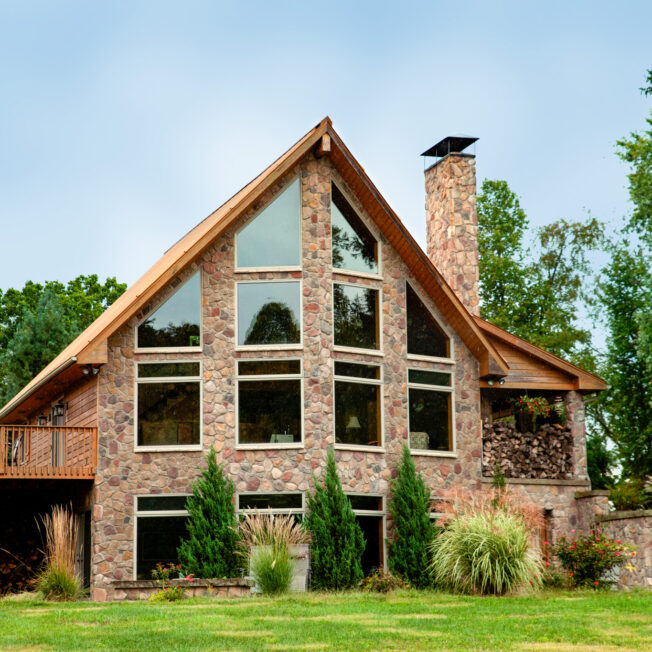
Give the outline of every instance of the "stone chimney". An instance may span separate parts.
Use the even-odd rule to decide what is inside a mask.
[[[428,256],[471,314],[480,316],[478,287],[479,281],[476,198],[475,155],[461,152],[478,139],[465,136],[452,136],[444,139],[425,152],[423,156],[440,157],[437,161],[425,170],[427,247]]]

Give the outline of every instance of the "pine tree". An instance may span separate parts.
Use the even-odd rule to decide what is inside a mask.
[[[199,578],[226,578],[239,576],[242,563],[238,551],[240,537],[233,503],[234,489],[232,481],[224,475],[223,467],[217,464],[215,451],[212,446],[207,456],[208,468],[193,485],[192,496],[188,497],[186,504],[189,517],[187,524],[188,538],[182,542],[178,550],[179,560],[185,572]]]
[[[325,481],[323,485],[316,484],[315,494],[308,498],[308,514],[305,525],[312,535],[312,587],[318,590],[341,590],[353,587],[359,583],[363,576],[361,560],[366,544],[360,527],[356,520],[349,500],[343,492],[338,475],[333,451],[329,448]]]
[[[402,458],[398,468],[398,477],[392,485],[392,494],[388,508],[393,520],[395,535],[394,541],[389,544],[389,566],[391,571],[400,575],[413,586],[417,588],[424,588],[430,585],[431,579],[428,570],[428,548],[434,537],[435,530],[428,513],[430,497],[421,474],[417,474],[414,463],[408,447],[404,444]]]

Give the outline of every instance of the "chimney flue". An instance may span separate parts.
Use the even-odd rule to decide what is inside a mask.
[[[425,170],[427,246],[428,256],[471,314],[480,316],[478,285],[479,278],[477,228],[475,155],[462,152],[479,139],[468,136],[458,135],[445,138],[421,155],[440,158]]]

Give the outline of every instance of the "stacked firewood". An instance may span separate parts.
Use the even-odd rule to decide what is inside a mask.
[[[33,581],[42,561],[42,554],[39,549],[41,544],[37,536],[30,536],[20,528],[9,526],[0,537],[0,594],[33,590]]]
[[[534,432],[518,432],[517,427],[510,422],[498,422],[483,425],[483,475],[492,477],[498,468],[506,478],[570,479],[573,475],[573,440],[570,430],[559,425],[544,424]]]

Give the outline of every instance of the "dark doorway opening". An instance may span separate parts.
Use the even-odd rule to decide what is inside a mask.
[[[383,559],[384,555],[383,544],[383,520],[382,516],[378,516],[356,515],[356,519],[362,530],[366,545],[365,550],[362,556],[362,569],[365,576],[367,576],[377,569],[383,569]]]

